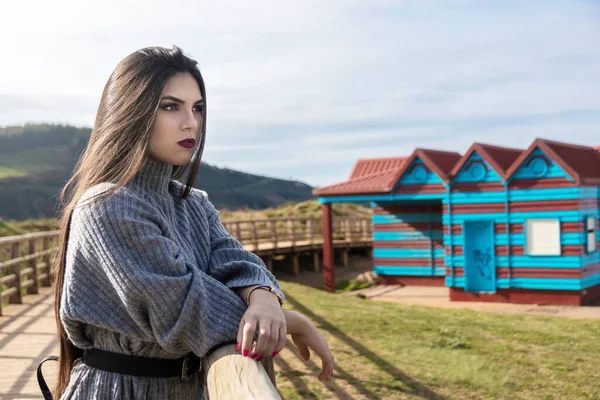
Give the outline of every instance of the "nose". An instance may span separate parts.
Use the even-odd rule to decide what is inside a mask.
[[[182,121],[181,126],[183,130],[189,130],[196,131],[198,128],[199,122],[197,121],[195,116],[193,110],[187,110],[187,111],[183,113]]]

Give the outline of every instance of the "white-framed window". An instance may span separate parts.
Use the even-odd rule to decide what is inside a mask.
[[[587,233],[587,253],[595,252],[597,248],[597,241],[596,232],[597,222],[596,218],[592,216],[588,216],[586,225],[587,227],[586,231]]]
[[[558,218],[553,218],[543,219],[526,219],[526,250],[528,255],[546,255],[561,255],[561,245],[560,238],[561,234],[560,229],[560,222]]]

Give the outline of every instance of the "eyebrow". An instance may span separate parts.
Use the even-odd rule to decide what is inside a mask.
[[[178,103],[185,104],[185,101],[177,98],[173,96],[167,95],[169,96],[164,96],[161,98],[161,102],[163,100],[170,100],[174,101]],[[194,104],[203,104],[203,99],[199,99],[201,100],[197,100]]]

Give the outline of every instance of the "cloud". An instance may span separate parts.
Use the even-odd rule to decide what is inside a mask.
[[[0,126],[40,120],[91,126],[104,83],[119,60],[136,49],[150,45],[178,45],[198,60],[207,84],[209,121],[205,160],[209,163],[279,177],[299,179],[315,186],[345,180],[357,158],[408,154],[417,146],[463,151],[474,141],[526,147],[536,136],[592,144],[600,123],[600,50],[596,44],[600,33],[599,4],[583,1],[564,3],[505,1],[418,1],[301,0],[294,2],[260,0],[250,3],[235,1],[183,1],[176,8],[155,0],[118,2],[114,0],[90,5],[72,0],[36,4],[36,13],[30,13],[31,4],[14,2],[0,5],[0,14],[9,16],[0,28],[0,41],[11,62],[0,64]]]

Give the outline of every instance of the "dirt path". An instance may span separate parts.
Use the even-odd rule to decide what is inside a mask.
[[[428,306],[442,308],[467,309],[489,312],[511,314],[546,315],[586,319],[600,319],[600,305],[590,306],[562,306],[527,304],[474,302],[450,302],[447,287],[427,287],[419,286],[401,287],[394,285],[381,285],[358,291],[346,293],[343,295],[356,295],[360,293],[369,299],[403,304]]]

